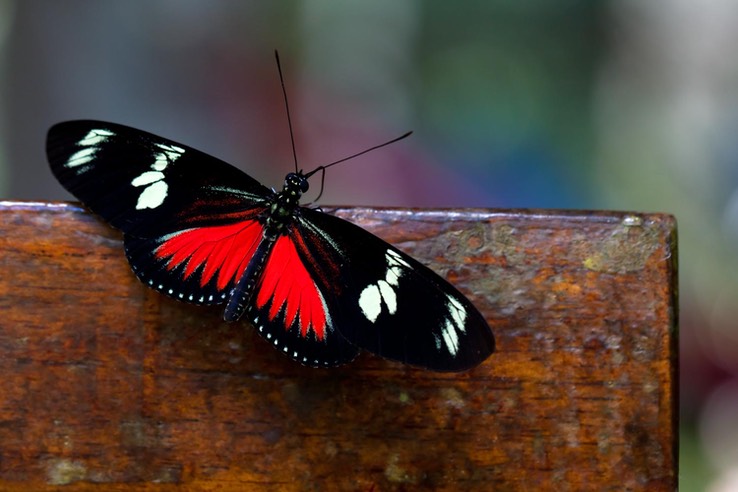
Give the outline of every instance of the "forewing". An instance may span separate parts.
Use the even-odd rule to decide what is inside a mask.
[[[137,236],[153,238],[172,232],[204,224],[236,222],[245,211],[263,206],[271,191],[238,169],[222,161],[184,145],[127,126],[97,121],[81,120],[59,123],[50,129],[47,138],[47,153],[52,171],[62,185],[90,209],[118,229]]]
[[[439,275],[401,251],[361,228],[344,220],[315,210],[301,209],[300,221],[303,230],[310,231],[308,246],[318,256],[331,257],[330,262],[340,267],[329,302],[337,331],[347,340],[361,348],[387,358],[440,371],[461,371],[478,365],[494,351],[495,344],[493,335],[485,319],[466,297]]]

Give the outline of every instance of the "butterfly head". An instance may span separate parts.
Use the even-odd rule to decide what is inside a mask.
[[[300,172],[298,173],[291,173],[287,174],[283,188],[283,193],[286,193],[295,195],[298,197],[309,190],[309,185],[307,177]]]

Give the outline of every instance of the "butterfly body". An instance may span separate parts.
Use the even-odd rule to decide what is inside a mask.
[[[299,202],[301,195],[309,189],[308,180],[300,173],[289,173],[286,178],[283,189],[280,193],[273,193],[266,206],[265,210],[260,215],[258,219],[263,226],[262,237],[244,272],[231,293],[224,312],[224,320],[229,321],[238,321],[251,301],[256,287],[256,281],[261,275],[262,270],[279,236],[284,233],[294,216],[295,212],[299,207]]]
[[[308,178],[314,173],[289,173],[280,192],[269,189],[239,170],[215,158],[178,143],[122,125],[96,121],[74,121],[56,124],[49,132],[46,151],[55,177],[90,209],[123,233],[125,253],[136,276],[149,287],[181,301],[205,305],[224,304],[224,318],[230,322],[246,316],[273,347],[307,366],[328,367],[349,362],[362,348],[387,358],[439,371],[460,371],[477,365],[494,351],[494,338],[485,320],[468,299],[430,269],[360,227],[318,210],[300,206],[300,198],[309,188]]]

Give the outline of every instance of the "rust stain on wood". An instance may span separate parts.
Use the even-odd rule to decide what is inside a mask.
[[[73,204],[15,203],[0,203],[0,370],[0,489],[7,490],[147,490],[276,488],[291,490],[393,490],[418,488],[448,490],[674,490],[677,482],[676,387],[677,330],[675,221],[670,216],[654,214],[463,210],[445,211],[338,209],[330,211],[359,223],[427,263],[456,284],[486,314],[498,341],[498,352],[482,365],[464,374],[436,374],[364,355],[351,365],[331,370],[303,368],[267,346],[246,323],[220,322],[221,309],[190,306],[160,296],[137,282],[125,261],[119,234]]]

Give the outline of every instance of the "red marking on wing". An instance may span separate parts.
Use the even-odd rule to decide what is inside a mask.
[[[184,278],[188,278],[200,267],[204,264],[199,285],[204,286],[217,274],[217,289],[222,290],[235,278],[243,273],[261,238],[263,229],[262,225],[257,220],[248,220],[222,226],[200,227],[181,231],[170,236],[153,252],[158,259],[167,259],[167,269],[171,270],[185,262]]]
[[[287,329],[292,325],[296,318],[299,319],[300,335],[305,338],[311,328],[317,339],[322,341],[325,337],[328,316],[326,309],[325,302],[314,281],[304,265],[290,236],[284,234],[276,241],[262,274],[262,278],[256,299],[256,305],[261,309],[271,300],[268,316],[271,321],[285,308],[285,325]]]

